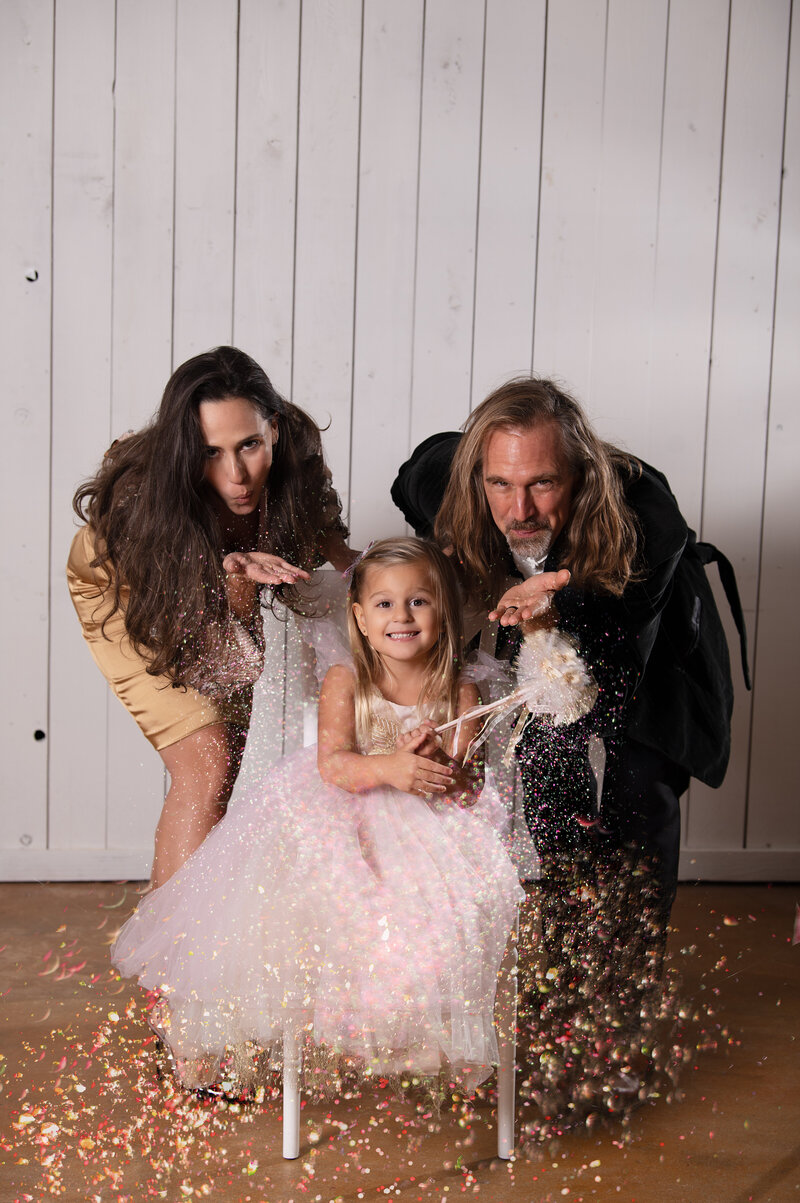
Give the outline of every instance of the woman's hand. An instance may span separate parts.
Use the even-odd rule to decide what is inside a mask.
[[[508,590],[498,602],[494,610],[489,613],[488,617],[490,621],[498,620],[502,626],[512,626],[532,619],[536,626],[546,627],[553,625],[551,606],[554,594],[570,582],[570,572],[566,569],[562,569],[557,572],[540,573],[529,578]]]
[[[223,559],[223,569],[232,576],[242,575],[260,584],[277,585],[284,583],[291,585],[300,580],[309,580],[309,573],[288,563],[280,557],[272,554],[255,551],[251,552],[232,552]]]

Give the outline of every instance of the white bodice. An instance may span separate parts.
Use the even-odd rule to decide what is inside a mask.
[[[371,720],[369,736],[366,746],[359,747],[359,751],[366,755],[381,754],[389,754],[393,752],[400,734],[412,730],[422,722],[418,707],[403,705],[389,701],[376,691],[371,698]]]

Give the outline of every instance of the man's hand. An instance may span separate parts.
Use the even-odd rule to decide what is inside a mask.
[[[540,573],[529,578],[508,590],[497,603],[496,608],[487,615],[490,621],[498,620],[502,626],[513,626],[533,619],[534,625],[544,627],[552,625],[551,603],[555,593],[566,586],[570,580],[570,572],[566,569],[562,569],[557,572]]]

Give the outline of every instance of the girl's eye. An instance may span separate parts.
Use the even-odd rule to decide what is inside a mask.
[[[427,599],[419,597],[421,598],[413,598],[411,604],[414,606],[425,606],[429,604]]]
[[[386,600],[382,600],[376,603],[377,608],[387,608],[391,606],[390,602]]]

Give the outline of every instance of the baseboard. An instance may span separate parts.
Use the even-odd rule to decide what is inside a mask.
[[[58,850],[26,849],[0,850],[0,881],[11,882],[50,881],[108,881],[123,880],[140,881],[149,879],[152,856],[152,848],[121,850]],[[800,882],[800,848],[775,850],[763,849],[744,850],[682,849],[678,878],[682,881]]]
[[[754,849],[740,850],[696,849],[682,849],[679,868],[679,880],[684,882],[697,881],[762,882],[800,882],[800,848],[783,849]]]
[[[149,879],[152,859],[152,847],[145,849],[86,850],[6,849],[0,850],[0,881],[11,882],[52,881],[141,881]]]

